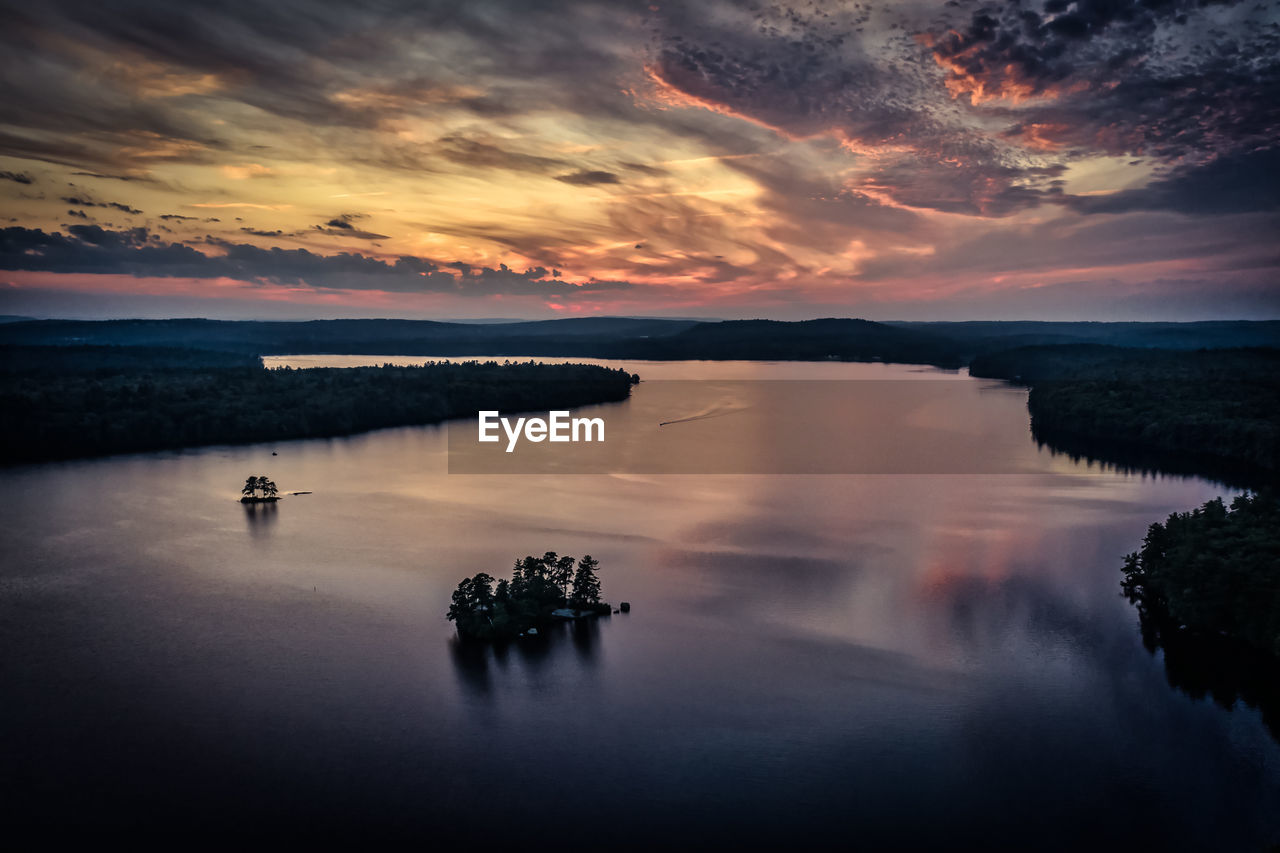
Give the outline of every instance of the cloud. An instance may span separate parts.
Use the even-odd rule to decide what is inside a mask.
[[[572,173],[555,176],[556,180],[576,186],[590,186],[606,184],[620,184],[619,177],[615,174],[610,172],[598,170],[580,170]]]
[[[656,97],[675,106],[698,107],[754,122],[792,141],[833,139],[866,165],[854,187],[902,206],[985,215],[1006,215],[1040,203],[1040,195],[1025,189],[1049,162],[978,126],[938,84],[936,71],[918,43],[902,36],[898,22],[877,21],[869,9],[776,8],[762,9],[754,18],[726,17],[689,27],[686,20],[666,35],[650,73],[658,88]]]
[[[953,93],[1015,119],[1013,134],[1035,127],[1042,143],[1074,153],[1143,154],[1167,161],[1198,160],[1274,145],[1280,126],[1280,44],[1275,12],[1260,4],[1235,0],[1207,3],[1172,0],[1049,0],[1039,3],[979,6],[966,21],[929,40],[934,57],[946,71],[946,84]]]
[[[475,168],[499,169],[523,172],[543,173],[560,168],[565,164],[562,160],[509,150],[493,142],[460,136],[446,136],[437,141],[437,154],[449,162]]]
[[[952,0],[948,2],[764,4],[739,0],[546,0],[449,3],[282,0],[278,3],[49,0],[39,4],[7,4],[1,49],[0,158],[44,187],[79,174],[123,183],[67,190],[77,226],[101,209],[230,211],[195,239],[196,217],[169,213],[157,218],[183,235],[108,250],[58,225],[65,207],[11,185],[3,214],[48,238],[42,254],[152,268],[185,245],[194,270],[331,287],[446,287],[465,278],[452,260],[474,261],[479,281],[546,289],[557,276],[530,282],[498,264],[567,269],[604,280],[669,285],[690,300],[766,298],[839,301],[860,288],[912,291],[919,275],[970,276],[1075,264],[1185,258],[1251,263],[1250,247],[1274,220],[1280,112],[1279,6],[1193,0]],[[307,246],[308,255],[253,254],[258,242]],[[435,268],[422,277],[396,261],[429,251]],[[345,246],[377,267],[318,253]]]
[[[264,248],[207,237],[208,255],[187,244],[167,242],[142,228],[113,231],[94,225],[72,225],[65,234],[21,227],[0,228],[0,269],[85,274],[126,274],[135,276],[206,279],[225,278],[248,282],[297,284],[323,289],[395,291],[409,293],[449,293],[468,296],[527,295],[562,298],[580,294],[628,291],[636,286],[622,281],[594,281],[578,285],[565,282],[545,267],[534,267],[519,273],[503,264],[493,268],[456,263],[442,264],[423,258],[402,255],[390,261],[353,253],[322,255],[303,249]]]
[[[135,215],[142,214],[141,210],[132,207],[126,204],[117,202],[100,202],[79,196],[65,196],[60,199],[69,204],[76,205],[82,207],[96,207],[114,209],[128,214]]]
[[[277,174],[274,169],[258,163],[245,163],[241,164],[227,164],[220,167],[221,174],[232,180],[243,180],[268,177]]]
[[[87,171],[72,171],[70,175],[81,177],[90,177],[109,180],[118,180],[123,182],[142,181],[150,180],[144,176],[136,175],[105,174]]]
[[[6,180],[25,185],[29,185],[34,183],[34,178],[24,173],[8,171],[0,171],[0,179]]]
[[[1046,172],[1095,155],[1140,155],[1169,168],[1274,146],[1280,132],[1280,30],[1274,13],[1254,4],[1131,0],[1050,0],[1040,3],[948,3],[952,10],[932,21],[910,8],[874,13],[867,7],[760,7],[752,17],[727,14],[696,19],[674,13],[661,30],[660,46],[650,69],[658,99],[677,107],[700,108],[754,122],[794,141],[834,137],[867,163],[860,188],[904,206],[972,215],[1005,216],[1058,199],[1061,189]],[[1215,201],[1216,189],[1205,184],[1205,211],[1233,208],[1234,201]]]
[[[316,230],[332,236],[369,240],[378,240],[389,239],[387,235],[378,234],[357,228],[353,223],[368,217],[364,214],[352,213],[345,213],[332,218],[323,225],[312,226]]]
[[[622,162],[617,165],[625,169],[643,174],[652,177],[668,177],[671,173],[666,169],[644,164],[632,162]]]
[[[363,214],[353,213],[344,213],[337,216],[325,223],[328,227],[333,228],[347,230],[354,230],[353,222],[367,217]]]
[[[265,230],[248,227],[241,227],[239,231],[255,236],[274,238],[285,236],[292,236],[280,229],[272,230]]]
[[[1144,186],[1102,195],[1067,197],[1062,202],[1075,210],[1086,213],[1121,213],[1146,210],[1167,210],[1195,216],[1219,215],[1280,210],[1280,147],[1220,156],[1207,163],[1181,166]]]

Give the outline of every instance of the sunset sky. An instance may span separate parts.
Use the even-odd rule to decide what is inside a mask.
[[[1189,319],[1280,318],[1280,3],[1095,0],[1001,3],[511,2],[97,2],[2,3],[0,143],[0,314],[74,317],[542,317],[588,315],[913,319]]]

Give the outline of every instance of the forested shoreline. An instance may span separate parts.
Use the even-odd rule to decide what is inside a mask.
[[[1052,448],[1125,466],[1201,475],[1238,485],[1266,485],[1280,477],[1280,350],[1264,348],[1187,351],[1150,350],[1088,345],[1015,348],[974,359],[969,369],[973,376],[1005,379],[1029,386],[1028,407],[1034,437]]]
[[[217,367],[223,355],[167,349],[153,350],[144,364],[141,353],[45,352],[60,366],[52,372],[39,356],[23,365],[22,354],[0,353],[0,463],[11,464],[221,444],[237,444],[347,435],[387,427],[436,423],[490,409],[512,412],[571,408],[626,399],[634,378],[624,371],[591,365],[481,362],[433,363],[419,367],[383,367],[267,370],[259,366]]]
[[[1166,673],[1170,684],[1197,698],[1208,695],[1228,709],[1239,699],[1259,709],[1272,733],[1280,740],[1280,497],[1270,490],[1237,496],[1229,504],[1218,497],[1193,510],[1169,515],[1165,521],[1151,524],[1140,549],[1124,558],[1122,590],[1138,611],[1143,640],[1149,651],[1163,650]]]

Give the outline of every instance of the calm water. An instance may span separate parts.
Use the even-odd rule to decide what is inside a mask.
[[[1138,545],[1148,523],[1222,493],[1207,481],[1122,475],[1047,454],[1029,440],[1023,392],[956,374],[882,364],[624,364],[649,379],[928,379],[968,389],[901,416],[861,419],[838,440],[873,447],[925,428],[935,446],[970,454],[976,435],[991,435],[1017,473],[961,475],[448,475],[445,427],[396,429],[350,438],[124,457],[0,471],[5,521],[0,537],[0,748],[5,766],[0,793],[9,825],[49,831],[186,828],[171,840],[255,834],[422,838],[539,846],[551,837],[570,846],[819,843],[889,847],[1077,848],[1088,841],[1139,849],[1257,850],[1280,838],[1280,750],[1253,709],[1191,698],[1167,685],[1161,658],[1143,650],[1134,611],[1119,595],[1120,557]],[[456,581],[479,570],[506,576],[515,557],[548,550],[600,558],[606,598],[632,602],[632,613],[503,650],[461,648],[443,616]],[[673,442],[743,442],[757,458],[804,446],[817,456],[839,452],[832,433],[798,432],[794,422],[735,429],[733,414],[655,430],[642,383],[630,401],[601,409],[642,453],[665,454]],[[247,474],[268,473],[284,491],[313,491],[255,511],[235,502]],[[874,395],[899,383],[850,383],[865,411],[890,411]],[[697,413],[704,399],[662,406]]]

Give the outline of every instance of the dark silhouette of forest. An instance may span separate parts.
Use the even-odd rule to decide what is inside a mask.
[[[1145,610],[1159,610],[1174,623],[1196,633],[1230,636],[1263,651],[1280,656],[1280,500],[1273,492],[1240,494],[1227,506],[1219,497],[1190,512],[1172,513],[1164,523],[1151,524],[1140,550],[1125,557],[1123,590]]]
[[[563,409],[627,398],[634,378],[624,371],[595,366],[489,362],[433,363],[420,367],[381,367],[266,370],[258,366],[221,366],[221,359],[242,357],[159,348],[144,352],[100,352],[98,347],[83,350],[0,354],[0,360],[0,460],[15,463],[218,444],[248,443],[352,434],[385,427],[434,423],[492,408],[506,412]],[[49,372],[46,359],[59,365],[59,372]],[[30,369],[19,369],[25,357]]]
[[[878,360],[960,366],[975,356],[1016,347],[1074,343],[1143,348],[1184,349],[1280,345],[1280,321],[1230,321],[1186,323],[978,322],[876,322],[854,319],[825,319],[791,322],[764,320],[729,321],[614,317],[590,317],[538,321],[465,323],[415,320],[222,321],[198,319],[77,321],[67,320],[24,320],[0,324],[0,345],[114,345],[193,348],[262,355],[312,353],[426,355],[542,355],[669,359],[701,358]]]
[[[528,556],[515,562],[512,579],[497,580],[483,572],[462,580],[453,594],[447,618],[455,623],[459,636],[466,640],[497,641],[533,634],[557,618],[606,615],[611,612],[610,605],[600,600],[601,586],[598,576],[599,562],[587,554],[580,560],[548,551],[541,557]]]
[[[426,355],[565,356],[664,360],[704,359],[880,361],[962,367],[973,358],[1018,347],[1066,344],[1089,344],[1139,348],[1182,349],[1280,345],[1280,322],[1122,323],[1038,322],[874,322],[860,319],[832,318],[790,322],[767,320],[707,320],[610,317],[590,317],[535,321],[449,322],[383,319],[286,321],[223,321],[200,319],[82,321],[63,320],[21,320],[0,324],[0,346],[107,346],[191,348],[253,356],[308,353]]]
[[[312,353],[422,355],[565,356],[667,360],[680,359],[747,359],[889,361],[961,367],[965,360],[957,343],[932,333],[856,319],[829,319],[793,322],[763,320],[702,322],[685,320],[611,318],[578,318],[548,321],[497,323],[459,323],[401,320],[349,320],[285,322],[190,320],[26,321],[0,325],[0,343],[20,346],[101,345],[198,348],[256,355]]]
[[[1186,351],[1133,349],[1093,345],[1065,345],[1012,349],[975,358],[970,367],[972,375],[1005,379],[1029,385],[1028,405],[1034,437],[1056,449],[1133,467],[1199,474],[1242,485],[1265,484],[1280,476],[1280,350],[1263,348]]]
[[[1029,385],[1028,402],[1033,436],[1050,448],[1128,468],[1196,474],[1239,486],[1264,487],[1265,492],[1237,497],[1228,509],[1220,498],[1151,526],[1141,549],[1125,559],[1122,589],[1137,609],[1143,641],[1149,651],[1163,650],[1166,675],[1171,685],[1196,698],[1210,696],[1226,709],[1240,699],[1260,709],[1271,732],[1280,740],[1280,506],[1272,489],[1280,475],[1280,350],[1264,348],[1183,351],[1124,348],[1091,343],[1017,348],[976,357],[969,367],[973,375],[1005,379]]]
[[[1145,642],[1150,650],[1165,648],[1167,670],[1171,683],[1195,696],[1211,695],[1227,708],[1238,698],[1260,708],[1272,732],[1280,738],[1280,497],[1272,491],[1239,495],[1228,506],[1218,497],[1191,511],[1171,514],[1165,522],[1151,524],[1140,550],[1125,557],[1123,591],[1138,610]]]

